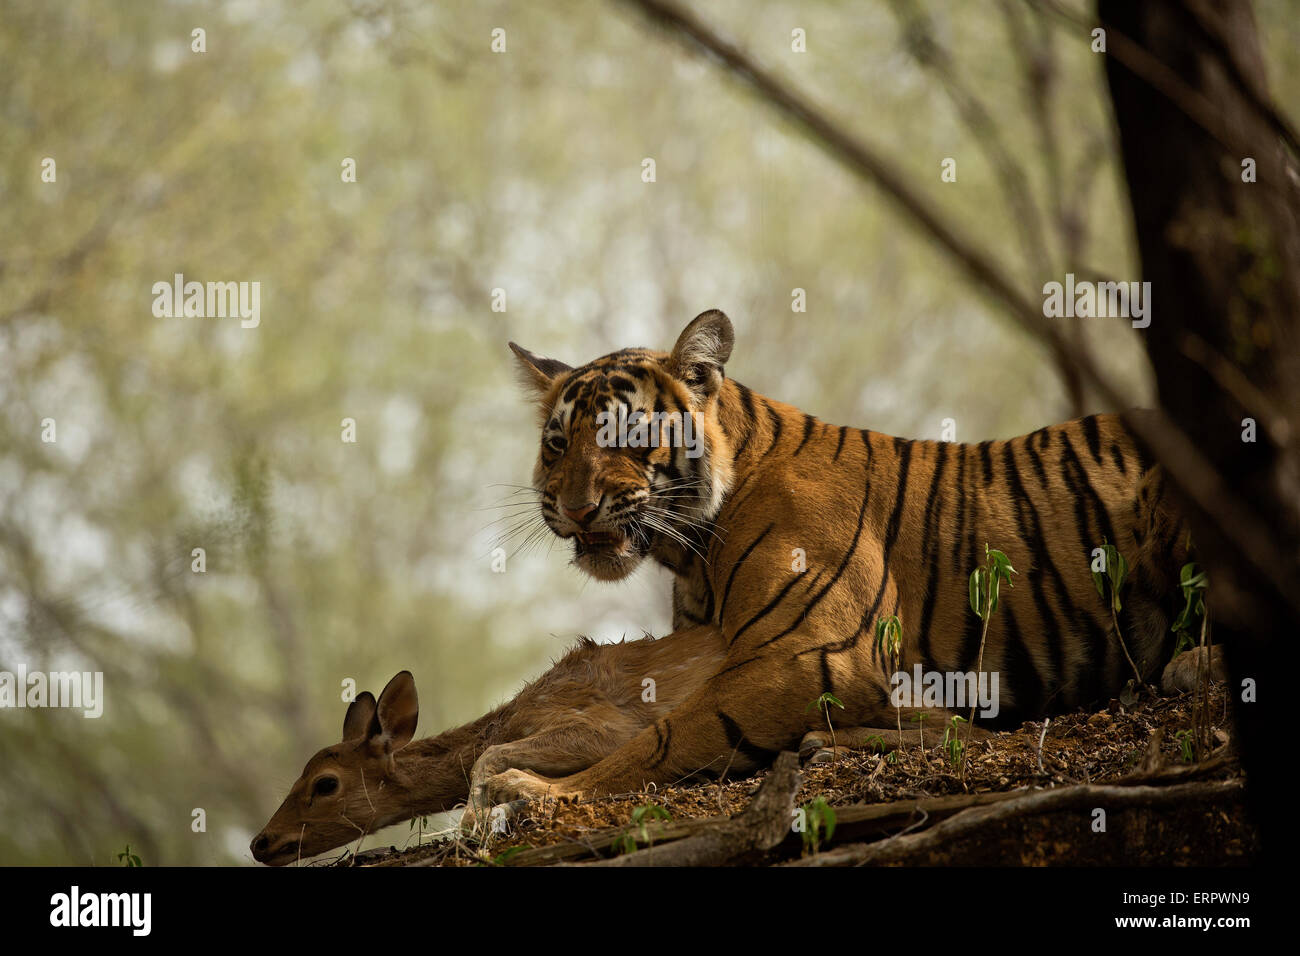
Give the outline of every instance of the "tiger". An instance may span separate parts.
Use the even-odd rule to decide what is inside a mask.
[[[862,428],[834,425],[756,392],[725,374],[734,343],[734,326],[723,312],[710,309],[688,323],[670,352],[624,348],[576,368],[509,343],[525,386],[535,398],[541,435],[533,479],[541,518],[553,534],[572,543],[574,565],[595,580],[621,581],[648,560],[672,571],[673,629],[716,628],[725,648],[714,673],[673,709],[588,768],[555,779],[512,768],[488,781],[492,799],[629,792],[698,775],[759,770],[788,748],[805,754],[826,744],[825,716],[809,703],[835,699],[834,737],[844,747],[888,744],[906,712],[929,746],[946,727],[954,708],[899,703],[897,673],[973,673],[984,641],[980,671],[998,674],[996,715],[978,718],[976,736],[1113,698],[1132,680],[1145,682],[1172,656],[1179,573],[1191,546],[1160,466],[1148,457],[1118,414],[1096,414],[1015,437],[974,443],[905,439]],[[973,609],[969,579],[995,548],[1012,567],[987,624]],[[1128,568],[1118,612],[1093,572],[1110,545]],[[893,620],[902,628],[895,654],[877,636],[877,622]]]

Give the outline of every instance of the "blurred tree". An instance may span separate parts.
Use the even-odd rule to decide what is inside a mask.
[[[547,665],[579,631],[604,639],[667,629],[666,579],[652,571],[619,588],[587,585],[545,537],[492,571],[492,548],[512,520],[536,450],[532,412],[514,386],[506,339],[576,362],[631,343],[666,347],[695,312],[720,306],[738,323],[739,341],[729,374],[830,420],[930,438],[953,416],[961,441],[1015,434],[1067,416],[1081,399],[1036,343],[999,323],[998,308],[924,233],[872,198],[793,127],[773,125],[735,84],[647,35],[619,5],[589,0],[561,5],[240,0],[163,4],[7,0],[0,15],[0,668],[103,670],[106,707],[98,721],[68,711],[0,710],[0,863],[111,863],[128,841],[147,864],[248,862],[247,846],[309,754],[338,734],[345,678],[373,691],[404,667],[420,681],[425,734],[481,714]],[[999,2],[953,5],[726,3],[710,5],[709,16],[872,137],[914,188],[988,248],[1025,289],[1040,288],[1042,267],[1135,274],[1101,63],[1082,42],[1047,42],[1034,9]],[[153,316],[153,285],[180,273],[192,281],[260,281],[261,321]],[[1134,399],[1152,396],[1140,338],[1126,326],[1097,322],[1077,332]],[[1284,0],[1257,5],[1284,102],[1296,94],[1298,45]],[[1013,187],[1022,174],[1049,249],[1039,256]],[[958,158],[958,182],[940,181],[942,158]],[[1055,146],[1047,145],[1043,110],[1059,123]],[[657,181],[641,181],[642,159],[656,159]],[[207,832],[191,831],[192,809],[206,810]],[[357,442],[342,441],[342,419],[356,420]],[[806,31],[807,54],[791,49],[794,28]],[[505,29],[506,52],[492,52],[492,29]],[[41,441],[43,420],[57,422],[57,442]],[[191,50],[193,29],[205,29],[205,53]],[[1016,384],[986,400],[989,379]],[[792,311],[793,289],[805,290],[807,311]]]

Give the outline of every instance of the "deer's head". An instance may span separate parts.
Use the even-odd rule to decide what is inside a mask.
[[[410,817],[408,783],[399,772],[395,754],[411,742],[417,725],[418,701],[414,680],[409,671],[402,671],[390,680],[377,701],[370,692],[363,692],[347,707],[341,743],[320,750],[310,760],[273,817],[250,844],[252,855],[258,862],[279,866],[338,847],[365,834]]]

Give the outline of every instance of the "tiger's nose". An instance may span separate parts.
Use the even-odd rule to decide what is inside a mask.
[[[599,508],[599,502],[592,502],[575,508],[571,508],[567,506],[562,506],[562,510],[565,516],[581,526],[585,526],[588,520],[596,513]]]

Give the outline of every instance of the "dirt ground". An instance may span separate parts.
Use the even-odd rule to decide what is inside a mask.
[[[855,752],[823,764],[805,766],[795,804],[804,806],[820,797],[843,815],[851,807],[966,794],[997,793],[1112,782],[1140,768],[1150,770],[1154,756],[1167,768],[1190,764],[1183,742],[1192,725],[1192,697],[1186,695],[1137,701],[1128,707],[1116,700],[1099,712],[1078,712],[1051,719],[1044,738],[1043,723],[1032,723],[971,746],[965,786],[943,748],[920,750],[917,732],[903,730],[904,748],[898,756]],[[641,811],[641,819],[663,832],[683,821],[733,816],[746,808],[767,771],[750,779],[657,788],[643,793],[578,802],[565,800],[528,804],[512,823],[511,830],[482,842],[471,837],[423,834],[423,844],[406,847],[371,850],[336,861],[336,865],[397,866],[538,865],[611,856],[630,847],[628,835],[646,835],[633,819],[634,810],[649,805],[662,809]],[[1183,812],[1130,812],[1116,821],[1124,839],[1107,842],[1080,840],[1076,819],[1065,832],[1054,816],[1037,816],[972,842],[962,862],[1010,863],[1231,865],[1250,863],[1258,842],[1239,799]],[[1211,688],[1210,719],[1219,755],[1231,752],[1226,698],[1221,684]],[[810,850],[793,838],[764,857],[745,861],[761,864],[797,858]],[[1219,770],[1199,778],[1226,780],[1240,774],[1230,759]]]

